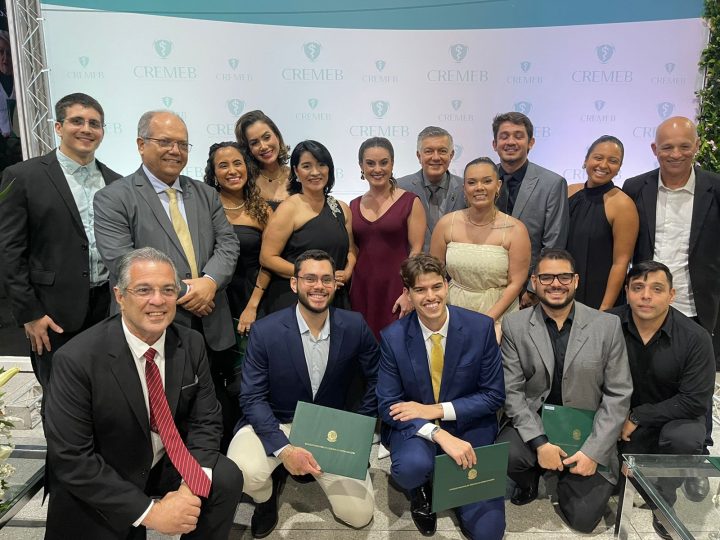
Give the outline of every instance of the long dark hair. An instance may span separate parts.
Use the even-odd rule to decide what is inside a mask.
[[[308,152],[319,162],[327,165],[329,169],[328,176],[328,181],[323,191],[326,196],[330,193],[335,182],[334,171],[334,165],[332,157],[327,148],[322,144],[313,140],[305,140],[296,145],[293,150],[290,159],[289,191],[291,194],[302,193],[302,186],[296,175],[295,169],[299,164],[302,154]]]
[[[378,147],[387,150],[390,156],[391,161],[394,163],[394,149],[391,143],[387,138],[381,137],[373,137],[364,141],[361,145],[358,152],[358,158],[361,169],[365,152],[369,149]],[[390,193],[393,193],[397,185],[397,182],[391,171],[390,182]]]
[[[285,143],[283,137],[274,121],[270,118],[261,110],[254,110],[246,113],[241,116],[236,123],[235,128],[235,133],[237,142],[246,152],[252,162],[255,163],[259,171],[261,167],[252,154],[246,134],[248,127],[257,122],[262,122],[268,125],[278,139],[279,145],[277,162],[281,166],[287,165],[289,158],[289,148]]]

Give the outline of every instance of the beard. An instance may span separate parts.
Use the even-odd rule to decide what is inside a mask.
[[[319,308],[309,302],[307,293],[302,293],[298,292],[298,302],[305,308],[309,311],[315,313],[323,313],[327,311],[334,298],[334,292],[329,293],[324,306]]]
[[[551,303],[544,295],[537,295],[540,303],[549,308],[554,309],[562,309],[566,307],[571,304],[574,300],[576,292],[576,288],[571,290],[568,290],[566,299],[559,303]]]

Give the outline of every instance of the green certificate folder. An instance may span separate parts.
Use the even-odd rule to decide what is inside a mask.
[[[362,480],[366,478],[372,441],[376,422],[375,418],[335,409],[298,401],[289,439],[292,444],[310,451],[324,472]]]
[[[563,406],[545,404],[542,410],[542,419],[545,432],[549,442],[560,447],[567,453],[568,457],[576,453],[582,446],[592,431],[593,423],[595,415],[594,411],[586,410]]]
[[[491,445],[474,448],[477,459],[477,465],[470,469],[464,469],[456,464],[454,460],[444,453],[435,457],[432,498],[432,511],[436,512],[480,501],[504,496],[506,489],[506,477],[508,461],[509,443],[500,443]]]

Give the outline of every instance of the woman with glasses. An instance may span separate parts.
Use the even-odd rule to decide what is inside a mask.
[[[614,185],[613,180],[620,170],[624,155],[623,143],[615,137],[604,135],[592,143],[586,155],[583,166],[589,176],[585,184],[574,184],[569,187],[570,222],[567,249],[576,260],[576,270],[580,277],[575,299],[589,306],[603,311],[624,302],[623,285],[628,266],[632,256],[639,229],[639,218],[635,204],[623,191]]]
[[[274,211],[279,204],[289,196],[289,187],[288,182],[290,170],[287,165],[289,156],[289,147],[285,145],[282,135],[274,122],[262,110],[254,110],[243,114],[238,120],[235,127],[236,140],[258,171],[255,181],[263,198]]]
[[[270,282],[270,273],[260,266],[259,258],[262,235],[272,210],[261,196],[253,178],[252,166],[237,142],[214,143],[210,148],[205,172],[204,181],[217,190],[225,213],[237,236],[240,243],[240,253],[233,278],[227,290],[228,299],[232,315],[239,320],[237,332],[244,335],[248,333],[253,322],[263,315],[262,302],[263,294]]]
[[[300,143],[294,148],[290,160],[290,190],[292,194],[277,209],[264,231],[260,257],[261,264],[273,273],[266,295],[265,309],[270,313],[295,304],[297,298],[290,288],[289,279],[294,273],[294,260],[307,249],[320,249],[331,255],[336,265],[335,279],[337,287],[333,306],[349,309],[350,305],[348,289],[355,262],[352,232],[352,219],[349,207],[329,194],[335,182],[333,160],[327,148],[317,141],[308,140]]]
[[[448,295],[448,303],[483,313],[495,319],[498,340],[500,336],[500,324],[503,314],[519,309],[519,296],[528,277],[531,254],[529,235],[522,222],[498,210],[495,204],[497,200],[501,183],[496,165],[491,158],[479,157],[466,165],[464,175],[464,192],[468,208],[444,215],[438,222],[432,236],[430,253],[445,262],[447,271],[451,278]]]
[[[362,142],[358,156],[362,179],[368,181],[369,191],[351,202],[353,234],[357,250],[357,261],[350,293],[353,309],[361,313],[378,340],[380,331],[399,317],[406,315],[412,308],[408,299],[404,294],[399,269],[405,259],[422,251],[426,224],[425,212],[417,195],[397,187],[393,174],[394,150],[388,138],[375,137]]]

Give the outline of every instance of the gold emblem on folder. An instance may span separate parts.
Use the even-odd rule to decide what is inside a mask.
[[[328,432],[327,437],[327,441],[331,443],[333,443],[337,441],[337,432],[333,430],[332,430]]]
[[[469,480],[473,480],[477,478],[478,474],[477,470],[475,469],[470,469],[468,472],[468,478]]]
[[[572,437],[575,441],[579,441],[581,438],[581,432],[579,429],[575,429],[572,433]]]

